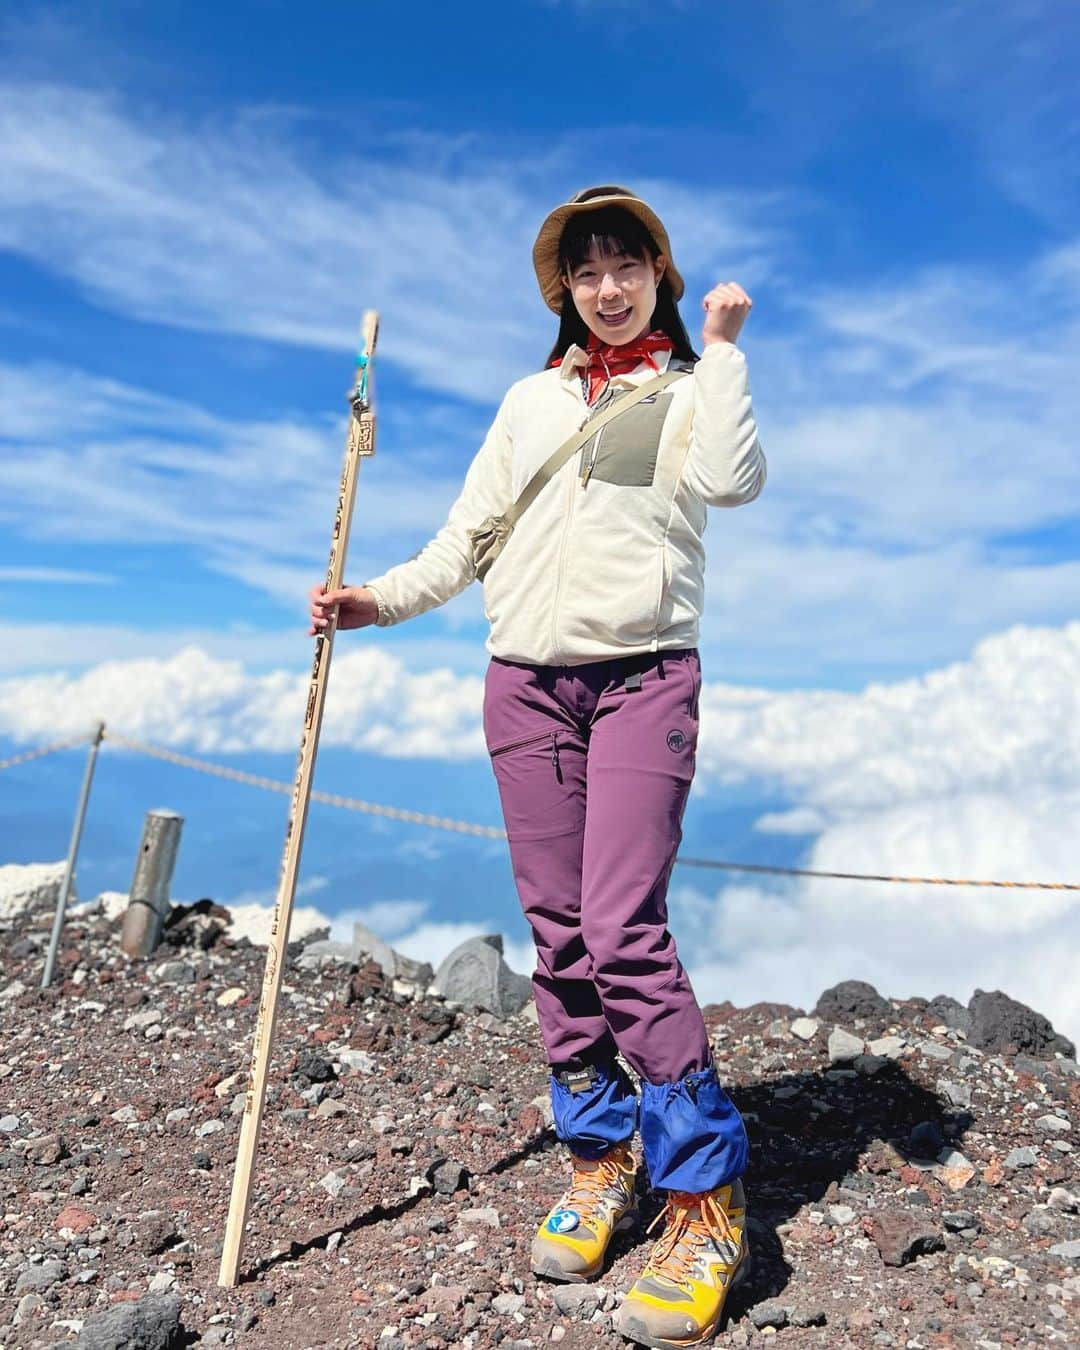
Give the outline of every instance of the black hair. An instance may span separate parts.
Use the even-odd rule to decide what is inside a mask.
[[[661,253],[650,232],[639,218],[623,208],[612,206],[578,214],[568,221],[560,240],[558,260],[560,273],[567,274],[586,260],[594,245],[602,256],[626,255],[653,262]],[[667,272],[657,285],[657,300],[649,330],[660,329],[672,339],[674,358],[695,362],[698,358],[691,345],[689,336],[678,310]],[[578,313],[571,292],[566,288],[563,297],[558,334],[547,361],[548,366],[562,358],[573,343],[586,346],[590,330]]]

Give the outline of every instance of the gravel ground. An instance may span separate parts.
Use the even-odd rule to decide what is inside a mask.
[[[458,1007],[405,982],[388,983],[375,963],[299,966],[300,944],[290,948],[239,1287],[219,1289],[217,1275],[265,949],[228,938],[228,914],[205,903],[181,914],[153,958],[133,963],[119,953],[117,920],[85,911],[69,919],[53,988],[37,990],[52,915],[39,896],[0,923],[0,1347],[307,1347],[613,1347],[627,1344],[611,1330],[611,1314],[644,1263],[650,1244],[643,1231],[619,1239],[600,1283],[566,1287],[537,1282],[527,1267],[531,1233],[568,1178],[567,1155],[549,1132],[544,1058],[531,1004],[509,1020]],[[1071,1046],[1032,1013],[998,994],[976,995],[967,1010],[947,999],[888,1000],[852,981],[825,993],[811,1014],[782,1005],[711,1006],[705,1011],[721,1076],[747,1121],[753,1157],[746,1179],[754,1257],[749,1284],[734,1297],[716,1345],[748,1346],[775,1336],[787,1347],[1080,1345],[1080,1180],[1077,1163],[1080,1076]],[[659,1206],[643,1194],[646,1223]]]

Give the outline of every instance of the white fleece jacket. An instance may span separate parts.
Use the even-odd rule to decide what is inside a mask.
[[[753,416],[745,355],[731,343],[709,345],[693,371],[648,403],[614,419],[553,477],[526,511],[484,580],[484,604],[491,631],[486,646],[494,656],[534,664],[567,666],[650,651],[695,646],[704,602],[704,533],[707,506],[733,507],[755,499],[765,482],[766,465]],[[544,460],[596,412],[585,403],[580,377],[585,353],[573,346],[560,365],[517,381],[508,391],[441,531],[414,557],[366,583],[379,601],[379,626],[391,626],[446,602],[476,577],[468,531],[509,507]],[[654,377],[654,371],[643,362],[632,373],[612,379],[614,395]],[[671,354],[656,355],[657,366],[666,370]],[[586,483],[581,470],[591,461],[594,465]]]

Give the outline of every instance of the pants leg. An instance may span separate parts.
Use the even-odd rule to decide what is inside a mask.
[[[601,695],[592,721],[587,770],[587,808],[582,868],[582,934],[593,965],[593,977],[609,1025],[621,1052],[642,1078],[652,1082],[674,1081],[709,1064],[709,1045],[703,1019],[667,924],[666,896],[670,874],[681,837],[681,822],[694,771],[697,733],[697,697],[700,679],[696,653],[662,654],[641,673],[641,687],[635,690],[614,679]]]
[[[539,1026],[552,1070],[550,1086],[556,1133],[579,1156],[593,1159],[634,1134],[638,1100],[632,1085],[615,1060],[615,1046],[592,977],[591,961],[581,934],[581,857],[586,814],[586,741],[575,713],[572,685],[555,670],[495,661],[490,664],[485,685],[484,725],[507,828],[516,887],[537,948],[537,966],[533,979]]]
[[[531,926],[537,952],[537,967],[533,980],[540,1028],[551,1064],[584,1063],[597,1053],[610,1058],[615,1050],[591,976],[591,963],[581,936],[581,863],[586,801],[586,743],[574,717],[555,694],[556,670],[492,661],[485,682],[484,727],[508,833],[512,867],[523,911]]]
[[[716,1078],[703,1017],[667,926],[666,890],[681,836],[681,822],[695,767],[700,669],[696,650],[660,654],[640,672],[640,688],[627,688],[628,680],[613,679],[599,697],[591,724],[587,769],[587,802],[581,890],[581,930],[607,1023],[622,1054],[642,1078],[641,1132],[652,1185],[701,1192],[729,1182],[746,1169],[747,1141],[742,1119]]]

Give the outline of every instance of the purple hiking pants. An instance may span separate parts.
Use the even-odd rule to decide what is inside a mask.
[[[701,676],[697,650],[685,649],[563,667],[534,666],[492,659],[486,679],[483,725],[501,797],[516,885],[536,943],[539,963],[533,979],[539,1024],[551,1065],[573,1067],[612,1059],[616,1047],[641,1078],[652,1084],[671,1084],[712,1064],[703,1018],[667,925],[666,892],[681,833],[681,820],[694,771]]]

